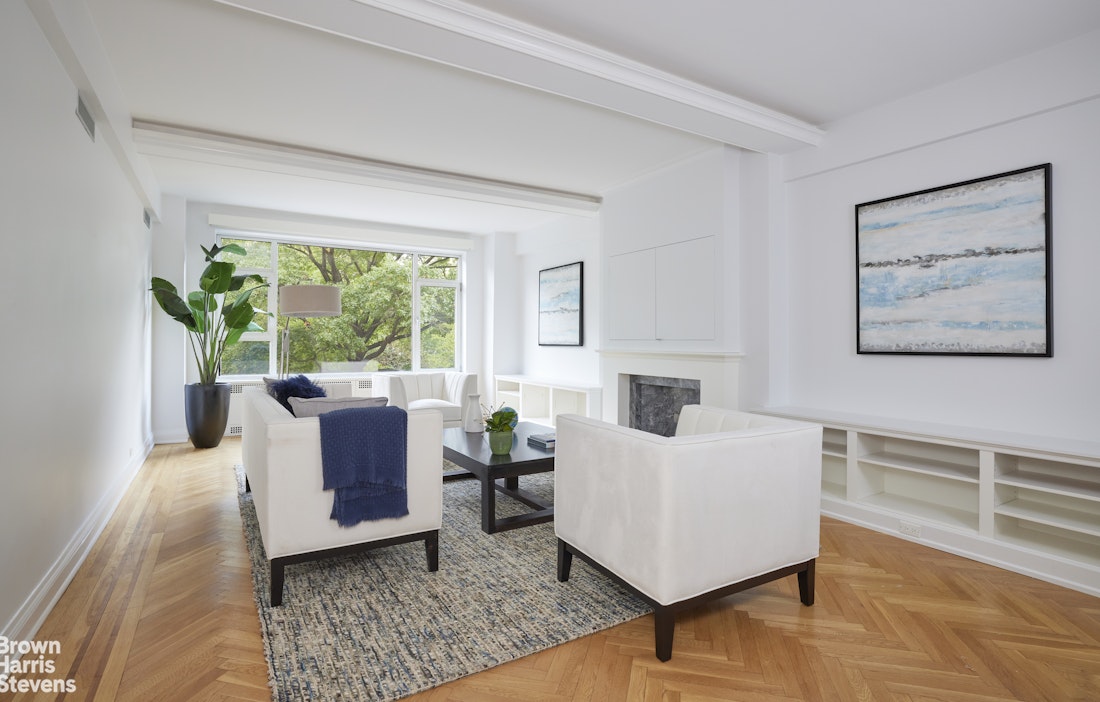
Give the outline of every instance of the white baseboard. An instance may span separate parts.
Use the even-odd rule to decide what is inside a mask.
[[[188,443],[190,439],[187,433],[180,434],[176,433],[165,433],[161,434],[157,434],[154,438],[155,444],[167,444]]]
[[[13,640],[32,640],[85,560],[153,448],[153,439],[151,435],[146,438],[141,452],[130,461],[123,473],[106,492],[41,580],[3,628],[4,635]]]

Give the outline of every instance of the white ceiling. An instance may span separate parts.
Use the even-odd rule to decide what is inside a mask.
[[[252,140],[250,148],[278,151],[282,145],[310,150],[316,159],[365,159],[593,196],[720,142],[786,151],[813,142],[818,127],[862,110],[1061,42],[1100,27],[1100,3],[1090,0],[832,0],[828,3],[792,0],[480,0],[467,4],[452,0],[85,0],[127,112],[135,119]],[[561,215],[537,205],[501,205],[469,190],[447,197],[405,184],[385,187],[341,169],[297,168],[209,148],[153,146],[139,139],[136,148],[147,159],[163,192],[196,200],[456,231],[520,231]],[[647,86],[644,91],[613,76],[621,69]],[[708,108],[684,107],[681,95]]]
[[[680,0],[674,3],[648,0],[467,0],[473,4],[573,38],[818,125],[955,79],[1064,41],[1100,27],[1100,4],[1093,0]]]

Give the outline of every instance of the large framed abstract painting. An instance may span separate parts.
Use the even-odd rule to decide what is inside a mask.
[[[542,270],[539,274],[539,307],[538,311],[539,333],[539,345],[554,346],[583,346],[583,261],[561,266]]]
[[[1052,353],[1051,304],[1051,164],[1042,165],[862,204],[855,205],[857,273],[857,353],[1051,357]]]

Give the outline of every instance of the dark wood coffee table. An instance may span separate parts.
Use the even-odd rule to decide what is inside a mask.
[[[509,455],[492,455],[485,433],[467,433],[460,427],[443,429],[443,457],[462,468],[444,473],[444,481],[476,477],[481,483],[482,529],[488,534],[546,522],[553,519],[554,507],[537,496],[519,488],[519,476],[554,471],[554,451],[528,446],[527,439],[528,435],[553,432],[552,428],[527,422],[519,422],[514,430],[514,443]],[[531,507],[534,511],[516,516],[496,519],[496,492],[501,493]]]

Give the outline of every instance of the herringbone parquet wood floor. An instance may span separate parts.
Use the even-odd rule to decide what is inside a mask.
[[[878,700],[903,702],[1020,700],[1028,702],[1100,699],[1100,599],[833,520],[824,519],[814,607],[800,606],[794,577],[730,597],[680,618],[672,661],[662,664],[654,658],[652,620],[647,617],[412,696],[420,702],[515,700],[625,700],[699,702],[705,700]],[[36,637],[63,643],[56,676],[76,678],[76,694],[24,696],[14,699],[128,700],[270,700],[265,662],[236,501],[232,466],[240,460],[240,442],[229,438],[217,449],[196,451],[185,445],[157,446],[88,559]]]

